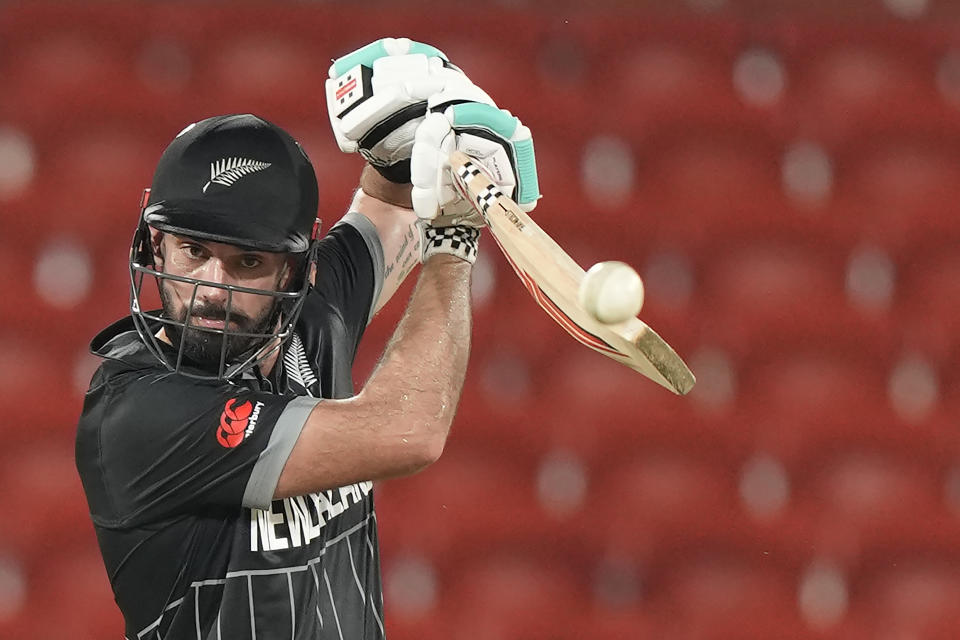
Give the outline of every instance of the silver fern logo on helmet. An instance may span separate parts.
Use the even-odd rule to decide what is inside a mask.
[[[272,163],[268,163],[244,158],[231,157],[211,163],[211,177],[202,190],[205,194],[212,183],[218,184],[229,187],[245,176],[258,172],[270,167]]]

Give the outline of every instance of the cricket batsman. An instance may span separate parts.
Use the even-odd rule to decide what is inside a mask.
[[[361,153],[367,161],[348,211],[323,237],[319,236],[317,175],[303,148],[280,127],[249,113],[206,118],[184,128],[163,152],[142,205],[130,254],[130,316],[102,330],[90,347],[104,361],[91,380],[77,430],[76,460],[112,590],[124,618],[126,640],[383,639],[383,606],[373,482],[419,472],[441,456],[462,388],[470,346],[470,278],[483,220],[452,186],[447,155],[458,148],[479,160],[507,194],[524,192],[529,209],[536,202],[536,174],[530,130],[497,106],[436,48],[406,39],[384,38],[334,61],[326,88],[330,123],[341,150]],[[353,390],[350,368],[367,323],[419,264],[415,291],[377,368],[360,392]],[[157,287],[162,308],[146,309],[146,288]]]

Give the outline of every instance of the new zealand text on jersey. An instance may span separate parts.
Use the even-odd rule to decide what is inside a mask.
[[[279,550],[307,545],[313,540],[320,537],[322,528],[333,518],[338,516],[353,505],[361,502],[372,490],[372,482],[367,481],[327,491],[273,501],[270,510],[251,509],[250,550],[254,552]]]

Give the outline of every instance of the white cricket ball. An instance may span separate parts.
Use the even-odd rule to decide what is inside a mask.
[[[587,271],[579,289],[579,302],[591,316],[606,324],[615,324],[636,316],[642,307],[644,296],[644,289],[642,280],[635,270],[625,263],[617,261],[606,261],[595,264]]]

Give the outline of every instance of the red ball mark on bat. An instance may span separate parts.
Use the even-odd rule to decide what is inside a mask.
[[[254,406],[249,400],[235,407],[236,397],[227,401],[220,418],[220,423],[217,433],[217,441],[226,448],[234,448],[242,442],[245,436],[245,431]]]

